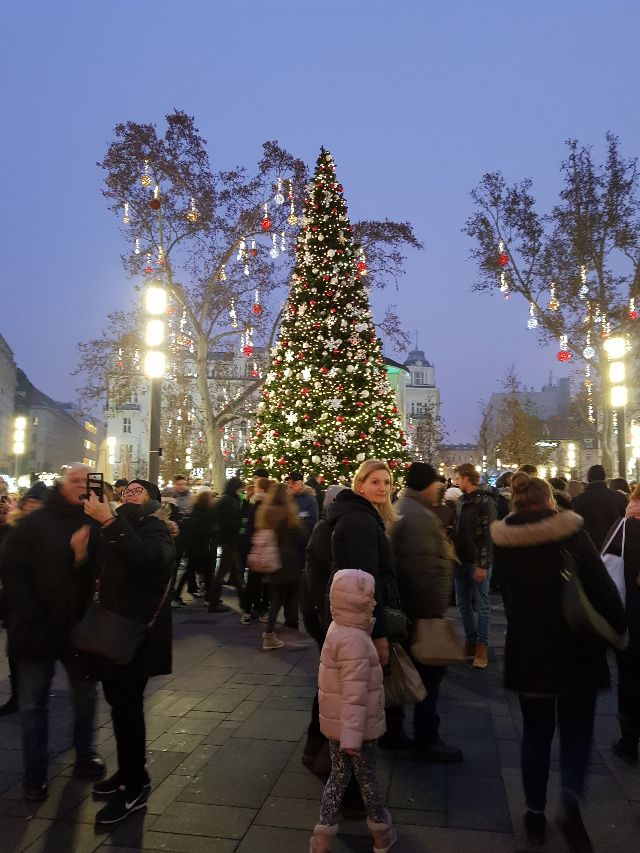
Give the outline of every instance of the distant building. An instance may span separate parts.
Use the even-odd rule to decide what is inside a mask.
[[[0,474],[6,474],[13,475],[14,471],[13,439],[14,425],[14,410],[17,381],[17,369],[13,357],[13,353],[4,338],[0,334]]]
[[[403,366],[408,370],[409,377],[405,387],[405,410],[407,418],[419,418],[428,414],[437,419],[439,415],[440,399],[439,392],[435,382],[435,367],[427,361],[424,352],[416,348],[410,352]]]
[[[544,421],[551,417],[561,417],[569,414],[571,399],[571,378],[559,378],[557,385],[553,384],[551,375],[549,384],[544,386],[541,391],[536,391],[532,388],[528,389],[525,387],[514,395],[523,409],[532,415]],[[491,395],[487,411],[491,421],[496,418],[504,402],[511,398],[511,394],[506,392],[496,392]]]
[[[455,468],[464,463],[472,463],[474,466],[481,465],[482,461],[478,455],[478,446],[475,444],[451,444],[447,445],[440,445],[438,457],[438,472],[448,478],[455,479]]]
[[[75,463],[81,463],[96,469],[100,445],[106,435],[105,425],[94,417],[84,415],[77,404],[57,402],[34,387],[22,370],[17,369],[17,388],[15,400],[15,414],[24,416],[27,421],[25,433],[25,452],[20,459],[19,474],[24,475],[32,473],[60,473],[62,469]]]
[[[406,410],[406,386],[407,380],[410,376],[410,370],[403,365],[391,359],[385,357],[384,360],[388,381],[390,386],[394,392],[396,399],[396,405],[402,421],[402,427],[405,431],[407,427]]]

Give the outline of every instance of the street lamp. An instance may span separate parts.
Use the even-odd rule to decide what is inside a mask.
[[[618,475],[626,478],[626,429],[625,425],[627,397],[627,389],[625,385],[625,366],[623,360],[626,350],[626,343],[624,337],[609,338],[604,345],[611,361],[609,369],[609,376],[611,384],[611,406],[616,412],[618,444]]]
[[[148,479],[155,484],[159,476],[160,436],[161,402],[161,383],[165,370],[165,359],[164,354],[159,348],[163,343],[165,331],[164,321],[158,317],[166,312],[167,304],[166,290],[160,282],[154,281],[148,288],[146,294],[146,306],[148,314],[154,319],[148,319],[146,334],[146,342],[150,349],[146,352],[145,363],[145,372],[150,382]]]
[[[24,452],[25,448],[24,440],[25,438],[26,418],[22,416],[15,417],[14,425],[15,429],[14,434],[14,443],[13,450],[15,458],[15,471],[16,487],[19,474],[20,458]]]

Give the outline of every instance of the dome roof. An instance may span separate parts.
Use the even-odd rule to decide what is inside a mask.
[[[416,365],[419,361],[422,366],[430,367],[432,366],[426,359],[424,351],[417,349],[413,349],[415,350],[410,351],[408,358],[404,361],[405,366],[411,366]]]

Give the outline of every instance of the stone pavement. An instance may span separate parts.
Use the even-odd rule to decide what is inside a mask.
[[[181,853],[307,853],[310,832],[317,818],[322,786],[299,762],[316,682],[318,658],[316,648],[260,652],[261,625],[240,626],[238,614],[208,615],[198,600],[187,607],[175,612],[174,674],[150,682],[147,704],[149,769],[154,785],[147,808],[111,829],[95,828],[94,815],[101,804],[90,794],[90,785],[71,777],[70,720],[63,673],[57,676],[52,693],[51,775],[49,800],[42,804],[26,804],[20,796],[20,758],[17,716],[0,719],[0,853],[68,853],[162,851]],[[491,663],[484,672],[465,667],[450,668],[441,699],[442,735],[465,750],[465,762],[449,766],[415,763],[402,753],[380,753],[379,772],[381,790],[400,833],[394,853],[469,851],[487,853],[528,850],[521,827],[523,807],[519,768],[519,713],[517,701],[502,690],[500,670],[505,619],[499,602],[495,600]],[[609,754],[608,745],[617,733],[614,694],[604,694],[600,700],[585,817],[598,852],[637,853],[640,843],[640,769],[627,767]],[[343,820],[334,853],[371,851],[371,842],[363,822]],[[101,702],[98,735],[101,753],[113,773],[115,746],[105,702]],[[565,849],[555,829],[543,850],[557,853]],[[557,760],[552,768],[551,807],[555,805],[558,783]],[[8,689],[6,659],[0,663],[0,695]]]

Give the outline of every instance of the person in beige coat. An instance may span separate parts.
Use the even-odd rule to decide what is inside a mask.
[[[377,739],[385,732],[383,674],[372,638],[375,579],[368,572],[347,569],[336,572],[329,592],[332,620],[321,652],[319,676],[319,706],[321,731],[329,740],[332,769],[323,794],[319,820],[310,843],[310,853],[325,853],[330,850],[332,837],[338,832],[337,815],[341,801],[353,771],[360,785],[367,814],[367,824],[374,838],[374,853],[386,853],[396,840],[396,835],[391,826],[391,817],[382,804],[375,774]]]

